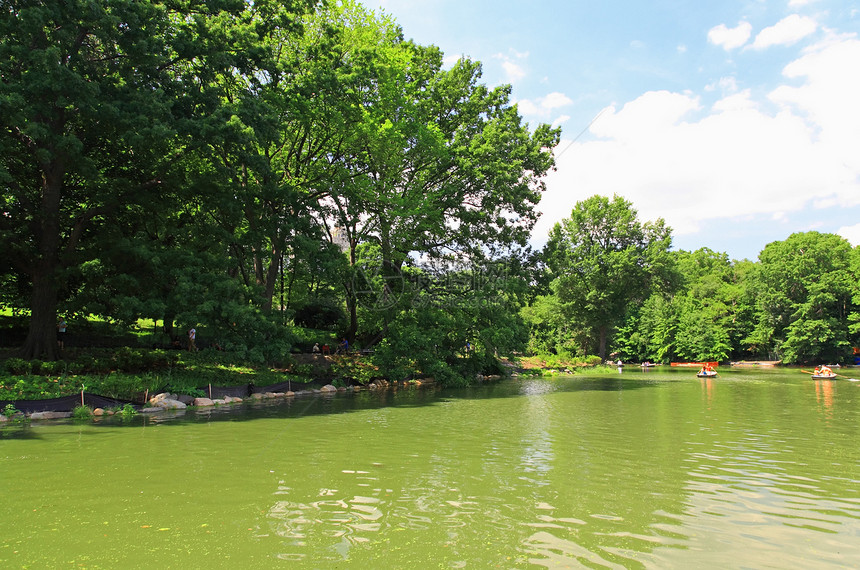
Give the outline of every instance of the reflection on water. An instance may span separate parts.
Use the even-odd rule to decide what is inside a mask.
[[[825,409],[828,415],[833,405],[833,396],[834,384],[833,380],[814,380],[813,384],[815,388],[816,399]]]
[[[35,425],[0,440],[0,487],[5,534],[0,538],[0,563],[6,566],[94,565],[114,567],[150,558],[155,543],[161,565],[272,566],[282,559],[292,567],[603,568],[732,567],[850,567],[860,565],[860,453],[856,444],[860,423],[860,385],[837,381],[813,381],[792,371],[721,371],[717,379],[697,379],[691,371],[626,369],[619,375],[513,380],[466,390],[417,390],[262,403],[231,411],[222,409],[124,425]]]

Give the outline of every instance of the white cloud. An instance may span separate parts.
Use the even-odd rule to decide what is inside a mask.
[[[555,119],[554,119],[551,125],[552,128],[556,128],[560,126],[566,122],[571,118],[569,115],[562,115]]]
[[[507,82],[512,84],[526,77],[527,73],[524,67],[519,62],[528,59],[529,52],[518,52],[514,50],[509,50],[510,55],[499,53],[494,56],[497,59],[501,60],[501,64],[506,76]]]
[[[728,112],[746,110],[753,110],[758,107],[757,103],[752,100],[751,95],[751,91],[747,89],[741,92],[728,95],[724,97],[713,105],[712,110],[716,112]]]
[[[757,49],[763,49],[775,45],[791,45],[812,34],[817,30],[818,26],[817,22],[813,19],[808,17],[793,14],[783,19],[773,26],[763,29],[756,37],[752,46]]]
[[[554,92],[534,101],[525,99],[517,102],[518,109],[523,116],[528,117],[532,117],[545,120],[557,109],[565,107],[573,103],[572,100],[562,93],[558,92]],[[565,120],[570,117],[566,117]]]
[[[850,226],[845,226],[838,229],[836,233],[846,239],[850,242],[852,246],[860,246],[860,223]]]
[[[738,48],[745,44],[749,38],[751,34],[752,27],[750,23],[742,21],[734,28],[728,28],[723,24],[713,27],[708,33],[708,41],[715,45],[720,46],[727,50]]]
[[[856,38],[839,38],[816,45],[807,50],[803,56],[785,67],[783,73],[789,80],[805,79],[804,83],[798,87],[782,86],[770,92],[770,99],[782,105],[786,111],[805,117],[816,131],[817,142],[831,153],[836,161],[845,166],[844,175],[850,177],[860,174],[860,133],[860,111],[856,102],[860,99],[860,76],[855,71],[860,61],[860,41]]]
[[[513,83],[525,77],[526,73],[523,67],[509,60],[503,60],[502,65],[505,72],[508,82]]]
[[[685,115],[699,108],[699,101],[689,95],[660,91],[646,93],[635,100],[626,104],[620,112],[616,113],[615,108],[610,106],[607,114],[602,115],[591,128],[592,133],[600,137],[613,139],[627,143],[655,138],[679,124],[680,119]]]
[[[739,90],[736,78],[728,76],[729,77],[722,77],[715,83],[710,84],[705,87],[705,91],[714,91],[719,88],[723,94],[730,93],[734,93]]]
[[[573,101],[561,92],[553,92],[543,97],[540,101],[542,107],[551,110],[570,105]]]
[[[788,5],[790,6],[788,7],[800,7],[808,5],[818,0],[790,0]]]
[[[784,76],[797,86],[783,86],[773,90],[767,100],[757,100],[750,89],[736,90],[736,83],[727,80],[722,98],[706,109],[697,94],[662,91],[647,92],[620,108],[607,107],[590,129],[592,140],[579,142],[563,140],[559,146],[558,169],[547,178],[548,190],[539,207],[544,214],[533,234],[540,239],[554,223],[569,215],[576,201],[598,194],[610,196],[616,193],[633,202],[643,220],[665,219],[676,235],[693,234],[722,219],[767,216],[779,211],[781,216],[836,204],[847,208],[860,205],[860,113],[860,77],[852,72],[860,58],[860,39],[843,37],[811,48],[784,69]]]
[[[458,55],[445,55],[443,59],[443,68],[450,69],[460,60],[462,56]]]

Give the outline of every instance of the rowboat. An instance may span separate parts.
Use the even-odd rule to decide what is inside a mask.
[[[718,372],[714,371],[699,371],[696,376],[701,378],[708,377],[716,377]]]
[[[837,374],[830,372],[832,373],[826,374],[812,374],[811,377],[813,379],[833,379],[837,377]]]
[[[774,367],[782,362],[780,361],[734,361],[729,364],[733,367]]]
[[[658,364],[647,362],[640,364],[640,367],[645,368],[655,367],[659,365],[656,365]]]
[[[705,366],[717,367],[719,363],[715,361],[711,362],[672,362],[669,364],[673,367],[690,367],[701,368]]]

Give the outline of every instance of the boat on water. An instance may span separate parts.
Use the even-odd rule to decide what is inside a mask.
[[[640,367],[645,368],[655,367],[658,366],[657,364],[648,362],[644,362],[640,364]]]
[[[717,376],[717,372],[713,370],[700,370],[696,375],[697,377],[702,378],[716,377]]]
[[[811,379],[831,379],[836,378],[837,374],[833,372],[830,366],[825,365],[820,367],[816,367],[814,371],[811,375]]]
[[[782,362],[778,360],[779,361],[734,361],[729,364],[733,367],[774,367]]]
[[[706,366],[714,367],[718,366],[719,363],[715,361],[711,362],[672,362],[669,364],[673,367],[685,367],[702,368]]]

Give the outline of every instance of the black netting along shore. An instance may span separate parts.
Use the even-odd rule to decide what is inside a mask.
[[[131,400],[123,400],[86,392],[57,398],[34,400],[10,400],[0,401],[0,411],[10,404],[16,409],[26,414],[51,411],[56,412],[71,412],[78,406],[83,405],[93,408],[120,408],[128,404],[140,407],[145,403],[147,396],[155,395],[158,391],[147,393],[141,393]],[[233,397],[246,398],[255,393],[274,393],[298,390],[319,389],[329,381],[316,380],[304,383],[284,382],[266,386],[258,386],[251,384],[232,386],[205,386],[197,388],[207,397],[213,399],[222,399],[227,396]]]

